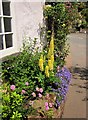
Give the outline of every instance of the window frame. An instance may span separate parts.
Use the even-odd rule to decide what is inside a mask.
[[[18,39],[17,34],[16,23],[17,25],[16,21],[17,23],[15,15],[15,9],[14,2],[11,0],[0,0],[0,2],[3,2],[3,1],[6,2],[10,2],[10,16],[12,17],[11,24],[11,30],[10,34],[12,34],[12,45],[13,43],[12,47],[11,47],[4,49],[0,50],[0,59],[2,59],[2,58],[10,55],[15,53],[19,52],[20,48],[19,47],[17,37]],[[9,34],[9,32],[4,33],[7,34]],[[0,4],[1,6],[1,3]]]
[[[3,49],[0,50],[0,51],[10,48],[10,47],[6,48],[6,44],[5,35],[9,35],[12,34],[13,35],[12,29],[11,30],[11,32],[5,32],[5,26],[4,19],[6,18],[10,18],[8,19],[12,20],[11,11],[11,6],[10,9],[10,15],[3,15],[3,7],[2,2],[9,2],[11,5],[11,1],[6,0],[8,1],[6,1],[0,0],[1,14],[0,13],[1,23],[1,29],[0,36],[4,37],[3,38]],[[10,24],[11,22],[11,28],[12,28],[12,22],[11,20]],[[13,37],[12,39],[12,44],[13,42]],[[13,43],[12,46],[11,47],[13,47]]]

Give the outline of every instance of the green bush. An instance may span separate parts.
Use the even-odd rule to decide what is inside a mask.
[[[16,56],[11,56],[6,59],[6,61],[2,62],[2,71],[3,87],[4,91],[6,88],[6,92],[4,92],[2,96],[3,96],[3,100],[2,104],[3,108],[3,119],[18,119],[25,118],[29,112],[31,108],[31,113],[33,109],[30,107],[27,109],[25,109],[24,105],[27,101],[28,100],[32,100],[36,98],[42,97],[38,95],[40,94],[38,93],[42,93],[40,95],[44,95],[51,90],[51,87],[54,82],[56,82],[60,83],[60,79],[56,77],[55,78],[57,64],[56,63],[54,60],[54,67],[53,71],[49,71],[49,77],[46,76],[45,71],[41,71],[39,65],[39,60],[41,56],[41,55],[45,56],[44,63],[44,70],[47,65],[48,65],[48,61],[49,59],[47,56],[48,52],[46,51],[38,52],[38,49],[34,52],[33,53],[30,49],[30,45],[24,42],[22,51]],[[36,88],[42,89],[44,91],[40,92],[36,91]],[[33,95],[35,92],[36,96],[35,97]],[[32,49],[33,50],[35,47]],[[6,87],[5,85],[6,83]],[[12,87],[14,88],[11,88]]]
[[[49,4],[48,2],[46,6],[45,4],[44,11],[44,15],[46,23],[46,33],[47,41],[50,42],[50,39],[53,31],[54,35],[54,39],[55,47],[55,56],[58,63],[64,65],[65,63],[65,58],[68,54],[69,46],[66,46],[67,37],[66,39],[66,37],[69,33],[68,21],[68,17],[67,13],[65,9],[65,4],[61,3],[59,3],[49,2]]]

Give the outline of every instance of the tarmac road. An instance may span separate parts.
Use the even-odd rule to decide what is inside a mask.
[[[88,84],[87,80],[86,80],[88,76],[86,77],[87,72],[88,74],[88,70],[86,70],[86,48],[87,44],[86,39],[87,41],[86,36],[86,34],[82,33],[72,33],[67,37],[69,38],[68,42],[70,43],[70,54],[67,59],[67,63],[66,66],[70,68],[72,73],[72,79],[71,83],[69,87],[69,91],[67,95],[67,98],[65,106],[64,113],[62,116],[62,118],[86,118],[87,114],[86,109],[86,102],[88,102],[87,94],[86,93],[86,89],[88,89],[87,83]]]
[[[73,67],[77,66],[82,67],[86,67],[86,50],[87,44],[88,42],[86,42],[87,38],[86,40],[86,34],[82,33],[71,33],[68,37],[68,42],[70,43],[70,47],[71,59],[72,66],[75,66]]]

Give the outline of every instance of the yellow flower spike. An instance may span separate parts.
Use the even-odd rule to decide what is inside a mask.
[[[54,40],[52,35],[50,43],[50,51],[52,55],[54,51]]]
[[[48,65],[50,70],[53,70],[53,65],[51,61],[52,60],[48,60]]]
[[[43,59],[43,55],[41,53],[40,59],[44,60]]]
[[[43,59],[39,59],[39,66],[41,71],[43,71]]]
[[[45,70],[46,77],[49,77],[49,66],[47,66],[46,65]]]
[[[52,53],[50,60],[51,58],[52,65],[54,61],[54,55]]]
[[[51,52],[49,48],[48,55],[47,57],[50,58],[51,54]]]

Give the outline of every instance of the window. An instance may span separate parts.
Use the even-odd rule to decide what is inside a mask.
[[[12,18],[10,10],[10,1],[8,1],[2,2],[4,1],[0,0],[0,50],[6,49],[12,47],[13,47],[13,34],[12,30],[11,25]]]

